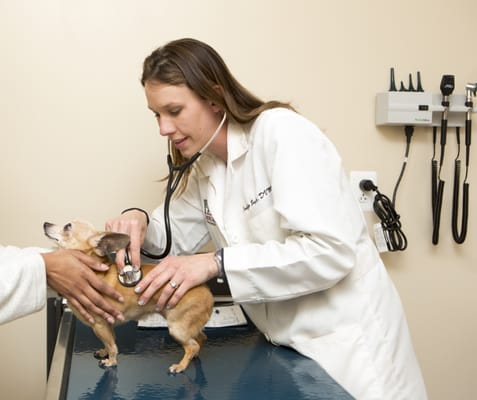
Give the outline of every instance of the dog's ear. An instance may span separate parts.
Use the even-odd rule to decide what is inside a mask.
[[[120,233],[110,232],[103,232],[89,238],[88,242],[93,248],[95,253],[100,256],[108,256],[109,254],[117,252],[118,250],[126,248],[129,244],[130,240],[129,235]]]

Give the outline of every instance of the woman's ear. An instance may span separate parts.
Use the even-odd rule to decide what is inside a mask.
[[[222,110],[214,101],[210,100],[210,105],[212,108],[213,112],[217,113],[222,112]],[[221,86],[219,85],[215,85],[213,88],[217,93],[220,97],[223,97],[223,90]]]
[[[209,102],[210,107],[214,113],[219,114],[222,112],[222,108],[215,103],[211,100]]]
[[[210,101],[210,105],[212,109],[213,112],[215,113],[219,113],[221,110],[219,106],[215,103],[212,101]]]

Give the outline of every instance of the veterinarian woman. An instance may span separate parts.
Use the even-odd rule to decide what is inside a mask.
[[[147,302],[158,287],[167,284],[157,308],[172,307],[188,289],[218,276],[226,277],[235,301],[241,304],[250,318],[271,343],[290,347],[315,360],[338,382],[357,399],[426,399],[426,391],[412,345],[400,299],[368,234],[363,216],[346,179],[341,160],[332,144],[315,125],[281,102],[264,102],[253,95],[234,78],[218,54],[206,44],[192,39],[180,39],[157,49],[144,62],[142,79],[149,108],[157,120],[161,134],[170,141],[173,162],[180,166],[204,147],[225,118],[225,123],[183,180],[183,185],[171,202],[172,252],[135,288],[140,295],[140,304]],[[133,208],[105,224],[107,229],[131,234],[132,262],[139,263],[139,245],[155,253],[165,248],[163,205],[153,211],[149,225],[146,213]],[[216,256],[212,253],[193,255],[211,239],[218,250]]]
[[[115,318],[123,319],[122,315],[101,296],[103,294],[121,301],[121,295],[107,285],[93,273],[90,269],[103,270],[108,267],[98,263],[95,259],[78,252],[67,250],[61,250],[50,252],[37,248],[19,248],[11,246],[0,246],[0,271],[2,278],[0,282],[0,324],[13,320],[38,311],[45,306],[47,294],[47,283],[53,289],[64,296],[72,303],[81,310],[82,315],[87,319],[91,319],[91,313],[97,313],[113,323]]]

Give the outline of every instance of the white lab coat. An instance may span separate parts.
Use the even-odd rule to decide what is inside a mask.
[[[41,310],[45,306],[47,294],[47,288],[45,268],[43,259],[39,253],[43,250],[36,248],[25,248],[21,249],[13,246],[0,246],[0,324],[10,321]]]
[[[426,392],[418,363],[416,359],[400,299],[368,234],[365,221],[345,176],[340,158],[332,144],[315,125],[296,113],[283,109],[274,109],[262,113],[253,124],[245,126],[228,123],[228,166],[206,153],[197,162],[186,191],[181,197],[172,201],[170,210],[173,238],[173,255],[194,253],[211,239],[218,248],[223,247],[225,271],[234,300],[242,304],[249,317],[272,343],[288,346],[315,360],[339,383],[357,399],[427,399]],[[153,212],[146,239],[146,247],[156,251],[164,247],[163,210],[161,205]]]

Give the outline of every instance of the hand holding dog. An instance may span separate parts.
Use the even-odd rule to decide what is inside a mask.
[[[106,300],[103,298],[102,294],[106,295],[121,302],[123,301],[122,296],[115,290],[109,286],[94,273],[92,269],[99,271],[106,271],[108,267],[100,263],[95,259],[79,251],[67,250],[58,250],[51,252],[42,254],[46,268],[47,279],[49,286],[66,298],[74,306],[78,309],[83,317],[89,321],[93,321],[92,313],[100,315],[110,323],[114,323],[115,319],[122,321],[124,318],[121,313]]]
[[[135,289],[135,293],[142,294],[139,299],[139,304],[143,305],[147,303],[158,289],[165,285],[156,305],[157,311],[162,311],[165,307],[169,308],[173,308],[187,291],[194,287],[204,283],[218,275],[217,267],[214,257],[214,253],[203,253],[189,256],[169,256],[165,258],[148,274],[139,282]]]
[[[132,209],[111,220],[107,221],[105,225],[106,231],[128,234],[130,238],[129,248],[129,252],[132,264],[137,266],[141,265],[140,250],[142,244],[144,240],[147,228],[147,222],[144,212]],[[116,255],[116,263],[121,272],[124,265],[125,254],[124,250],[119,250]]]

